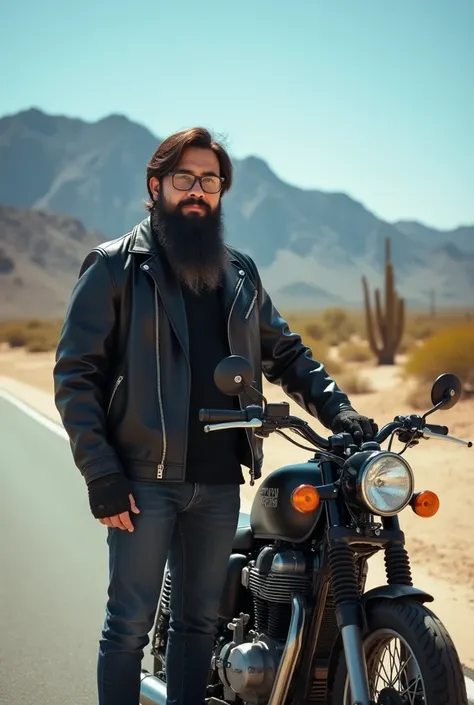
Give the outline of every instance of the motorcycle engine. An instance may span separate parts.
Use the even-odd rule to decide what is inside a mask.
[[[234,632],[234,641],[226,644],[221,648],[215,662],[220,679],[224,686],[224,699],[233,701],[237,695],[246,702],[258,705],[268,700],[284,648],[290,623],[292,607],[292,594],[306,594],[310,590],[315,558],[314,554],[300,552],[290,549],[282,550],[274,546],[268,546],[263,548],[255,561],[250,562],[242,572],[242,584],[252,593],[254,612],[254,628],[246,633],[244,626],[247,620],[242,617],[234,619],[234,623],[230,627]]]

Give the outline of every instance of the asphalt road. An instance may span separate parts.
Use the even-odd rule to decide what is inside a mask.
[[[57,433],[0,396],[0,509],[0,704],[8,705],[95,705],[96,653],[104,615],[107,585],[107,552],[105,528],[90,516],[84,482],[72,461],[67,441]],[[143,665],[150,668],[151,658],[146,649]]]
[[[6,705],[94,705],[97,701],[95,690],[95,675],[98,640],[103,621],[107,586],[107,562],[106,529],[90,515],[84,482],[72,461],[68,442],[0,397],[0,512],[0,704]],[[151,663],[145,654],[144,666]]]

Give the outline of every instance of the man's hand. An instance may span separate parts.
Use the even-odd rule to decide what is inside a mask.
[[[373,419],[363,416],[352,410],[343,410],[335,416],[331,423],[331,431],[334,433],[346,432],[351,434],[354,439],[355,443],[359,444],[366,441],[372,440],[379,430],[377,425]]]
[[[106,518],[99,518],[100,523],[111,528],[118,528],[122,530],[127,530],[133,533],[134,528],[128,511]],[[140,511],[136,505],[133,495],[129,493],[129,498],[131,506],[131,511],[137,515]]]
[[[92,513],[95,518],[99,519],[100,523],[111,528],[116,528],[133,532],[134,528],[130,516],[130,510],[137,515],[140,511],[136,505],[134,498],[130,491],[128,480],[123,473],[116,472],[100,477],[92,481],[88,486],[90,508]]]

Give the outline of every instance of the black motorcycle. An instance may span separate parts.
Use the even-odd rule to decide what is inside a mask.
[[[451,437],[447,427],[426,423],[427,416],[437,410],[453,408],[461,396],[461,383],[455,375],[445,373],[435,380],[431,394],[433,408],[423,415],[398,416],[379,431],[375,440],[357,446],[350,434],[340,433],[323,439],[304,420],[289,414],[289,403],[270,403],[252,386],[253,370],[248,360],[233,354],[216,366],[215,383],[228,395],[246,394],[258,402],[240,410],[200,410],[208,432],[234,427],[250,429],[266,438],[273,431],[315,454],[309,461],[279,468],[263,479],[254,499],[251,514],[241,514],[221,600],[219,624],[209,673],[208,696],[212,705],[240,702],[255,705],[400,705],[468,705],[462,666],[451,638],[437,616],[423,604],[434,600],[431,595],[413,586],[409,559],[397,515],[409,505],[419,517],[431,517],[438,511],[439,499],[432,491],[416,492],[413,471],[401,453],[427,438],[441,438],[472,447],[472,443]],[[171,581],[166,570],[152,640],[154,674],[141,670],[141,705],[166,705],[165,653],[167,642]],[[368,559],[380,550],[384,551],[387,583],[365,593]],[[284,434],[286,429],[315,446],[317,451]],[[391,450],[394,436],[405,445],[399,453]],[[380,445],[390,437],[387,451]]]

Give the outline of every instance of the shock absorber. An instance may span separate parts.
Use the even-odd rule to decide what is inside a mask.
[[[385,549],[385,554],[384,558],[387,581],[389,585],[397,584],[409,586],[413,586],[410,564],[408,553],[403,545],[399,543],[390,543]]]
[[[338,623],[340,628],[349,624],[357,625],[362,627],[362,612],[360,607],[357,574],[354,559],[354,555],[351,546],[346,542],[342,540],[331,543],[328,557],[331,574],[332,589]]]
[[[353,552],[349,544],[343,540],[332,545],[329,552],[329,562],[331,573],[333,593],[335,604],[338,605],[344,602],[350,602],[354,600],[358,600],[358,590],[356,572]]]

